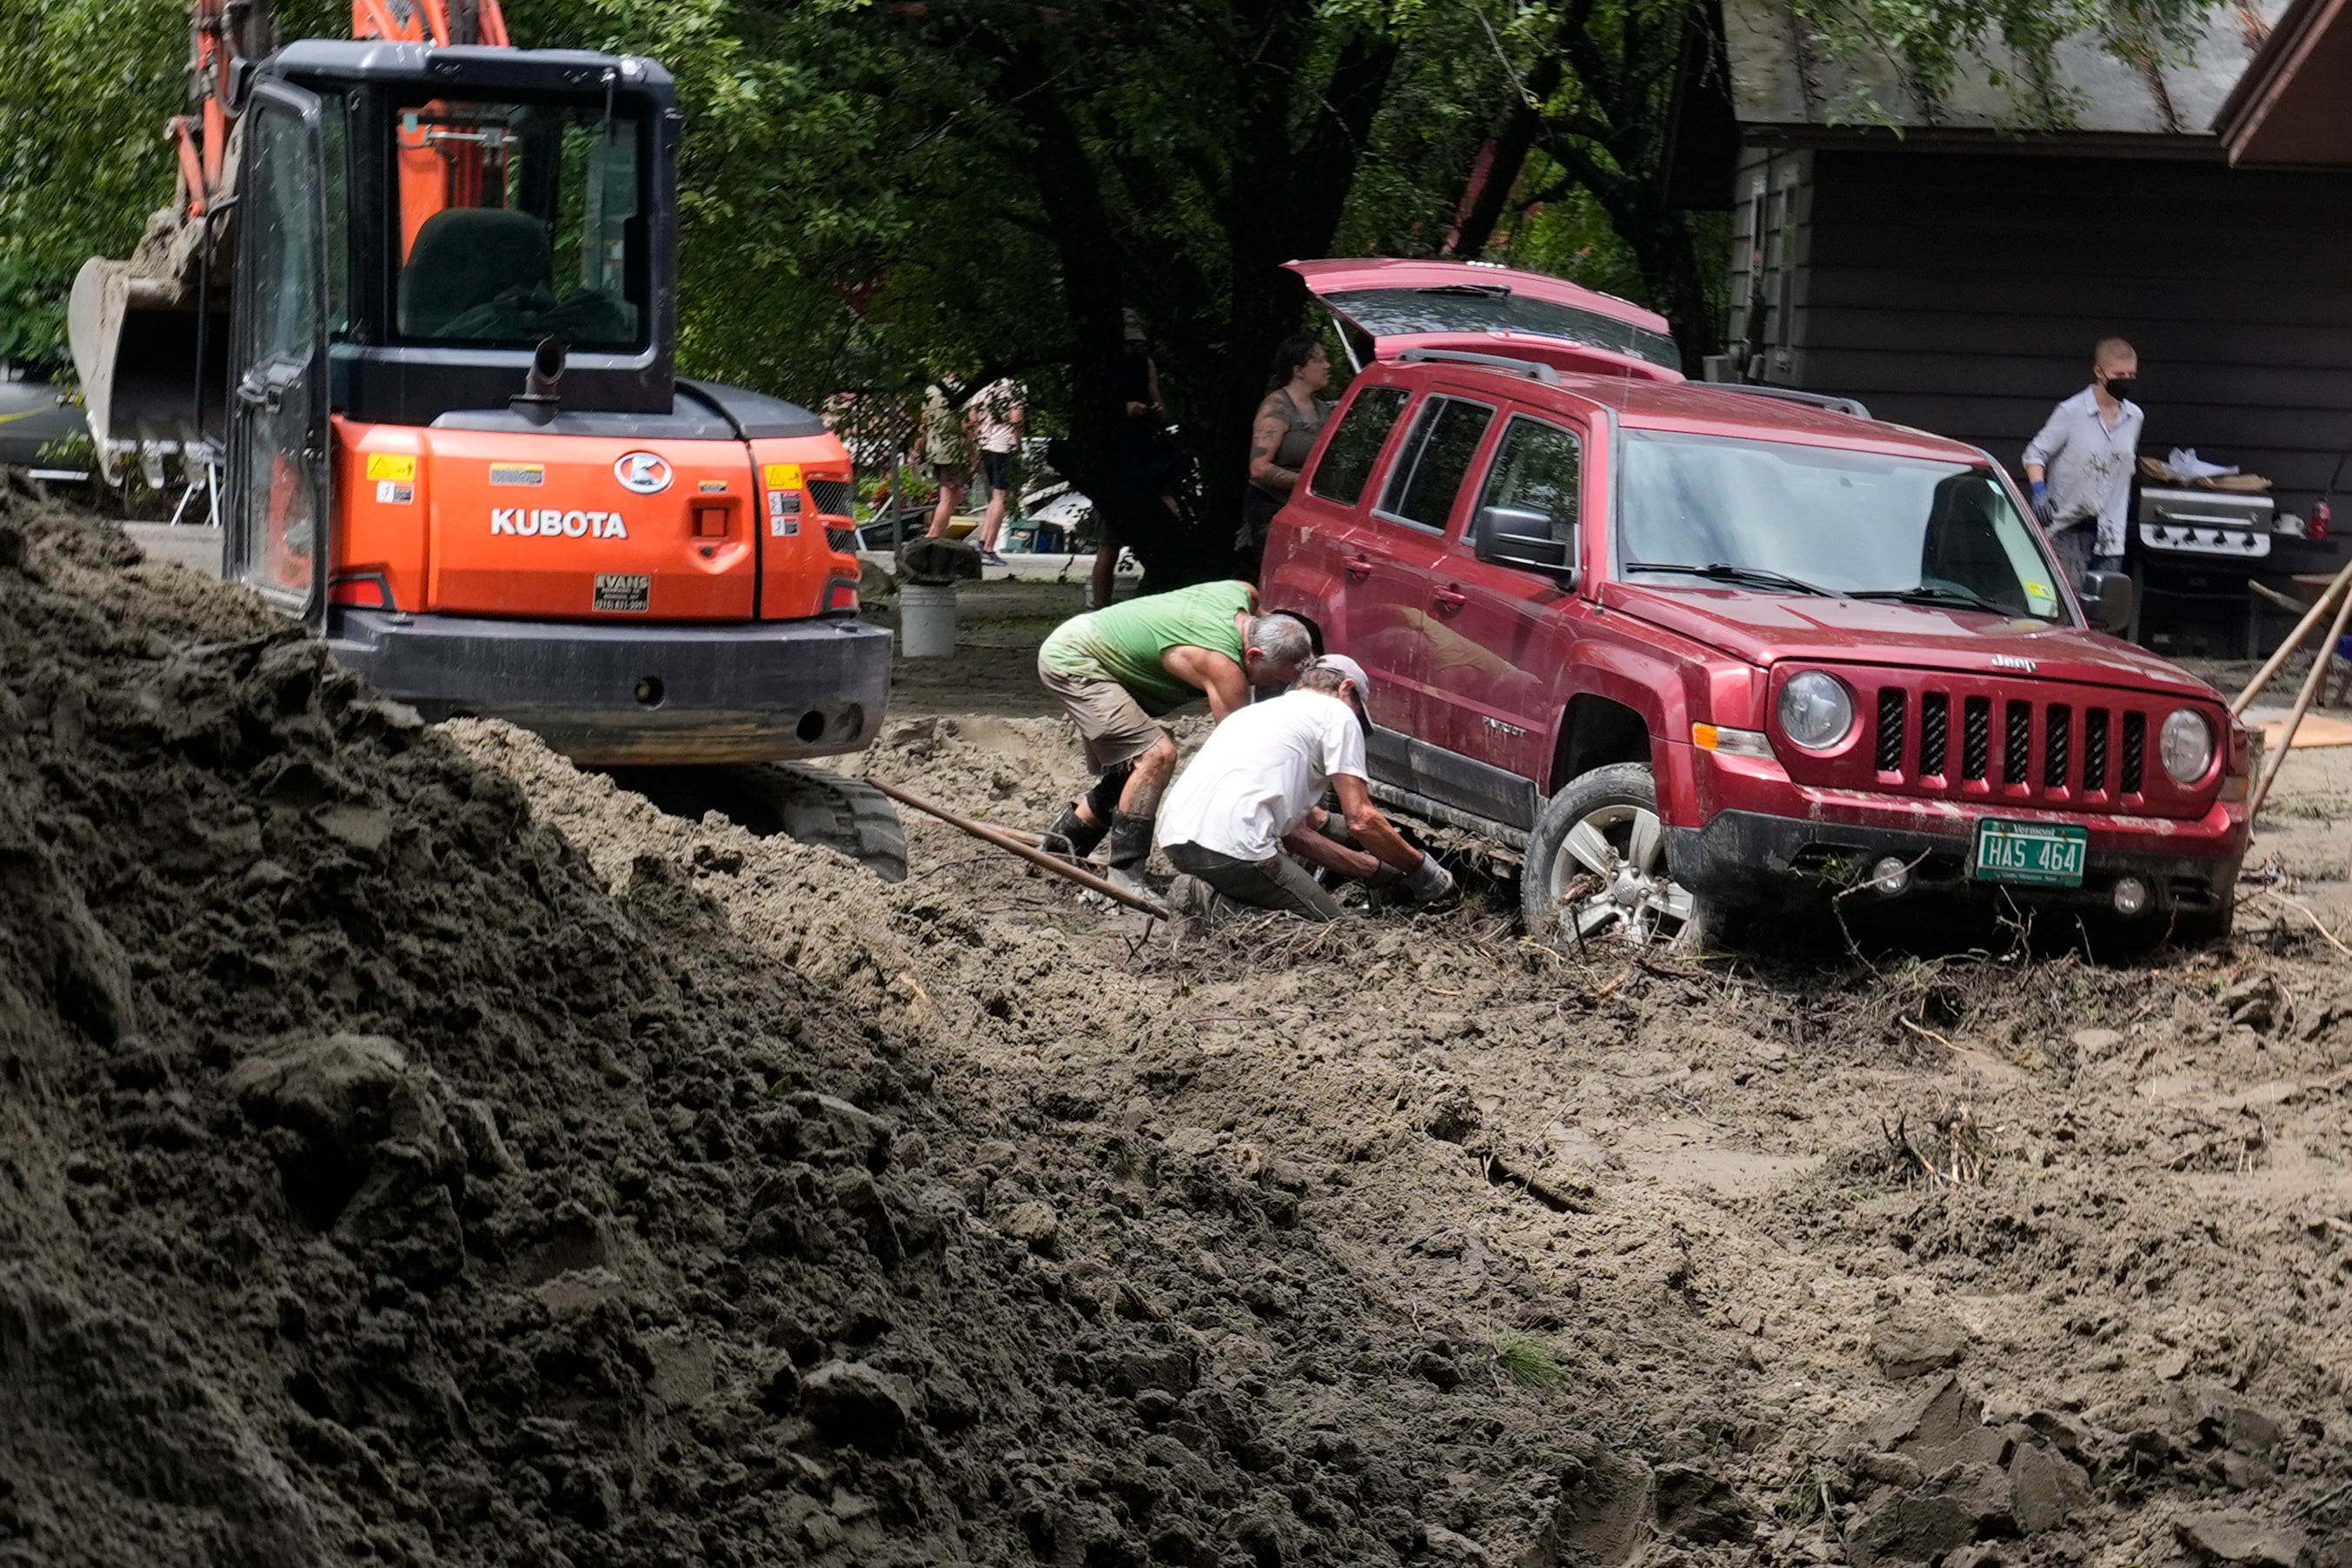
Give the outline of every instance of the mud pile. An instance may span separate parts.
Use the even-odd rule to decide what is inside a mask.
[[[1276,1427],[1267,1399],[1298,1357],[1351,1366],[1346,1397],[1375,1425],[1385,1384],[1431,1388],[1454,1370],[1409,1323],[1355,1295],[1299,1218],[1301,1178],[1142,1136],[1099,1098],[1008,1095],[926,1053],[900,1020],[920,1010],[919,984],[881,933],[814,932],[797,968],[736,931],[697,882],[822,856],[707,827],[708,855],[633,855],[614,893],[584,851],[537,817],[516,782],[371,694],[244,595],[140,563],[117,531],[0,490],[0,1562],[37,1563],[1377,1563],[1445,1546],[1423,1502],[1496,1434],[1475,1408],[1437,1415],[1407,1454],[1382,1451],[1339,1422]],[[1560,1431],[1514,1446],[1508,1471],[1548,1466],[1554,1489],[1595,1458],[1591,1437]],[[1119,1269],[1064,1247],[1066,1220],[1127,1237]]]

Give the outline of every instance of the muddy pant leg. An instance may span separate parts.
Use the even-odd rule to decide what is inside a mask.
[[[2096,531],[2095,520],[2087,520],[2073,525],[2060,528],[2050,533],[2050,541],[2071,584],[2080,594],[2091,566]]]
[[[1264,863],[1233,858],[1191,844],[1164,847],[1171,863],[1236,902],[1254,907],[1293,913],[1318,922],[1337,920],[1342,912],[1337,902],[1303,867],[1280,853]]]
[[[1108,826],[1116,811],[1128,781],[1133,771],[1132,761],[1121,763],[1105,771],[1084,798],[1089,815],[1095,822]]]

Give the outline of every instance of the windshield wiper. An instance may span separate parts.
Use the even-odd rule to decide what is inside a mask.
[[[1855,599],[1946,604],[1961,605],[2012,618],[2019,613],[1971,590],[1955,585],[1937,584],[1923,584],[1904,589],[1855,591],[1848,595]]]
[[[1736,584],[1779,588],[1791,592],[1843,599],[1849,595],[1770,570],[1716,562],[1703,566],[1683,563],[1626,563],[1622,569],[1626,572],[1641,572],[1690,575]]]

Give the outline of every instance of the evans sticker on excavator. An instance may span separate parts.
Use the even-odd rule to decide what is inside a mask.
[[[495,0],[358,0],[353,41],[300,40],[268,53],[268,18],[257,0],[194,0],[197,113],[177,121],[182,188],[129,262],[91,260],[77,280],[68,321],[93,432],[110,477],[123,454],[181,449],[195,479],[219,459],[225,570],[324,637],[341,660],[431,718],[476,713],[515,721],[583,763],[669,770],[631,779],[730,795],[709,775],[683,781],[681,765],[762,763],[861,750],[879,730],[889,689],[889,634],[859,619],[849,454],[814,415],[779,399],[677,377],[677,195],[681,119],[669,73],[646,58],[509,47]],[[756,794],[778,819],[891,868],[896,816],[824,775],[765,769]]]

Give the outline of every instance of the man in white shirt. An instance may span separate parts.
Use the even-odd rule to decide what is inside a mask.
[[[1450,891],[1454,880],[1440,864],[1405,841],[1370,802],[1364,742],[1369,731],[1368,681],[1361,668],[1345,656],[1326,655],[1307,665],[1292,692],[1233,711],[1221,722],[1161,802],[1158,837],[1171,865],[1237,902],[1328,921],[1341,913],[1338,903],[1299,860],[1377,886],[1393,886],[1411,901],[1426,902]],[[1327,790],[1337,793],[1342,811],[1335,815],[1320,806]]]
[[[2092,385],[2059,405],[2025,451],[2023,463],[2033,505],[2078,592],[2090,572],[2121,569],[2130,485],[2144,416],[2129,399],[2137,378],[2137,350],[2121,337],[2107,337],[2095,345]]]
[[[1026,426],[1025,391],[1014,381],[999,379],[975,395],[968,409],[969,429],[989,495],[981,532],[981,549],[983,564],[1003,565],[998,552],[999,534],[1008,506],[1013,460]]]

